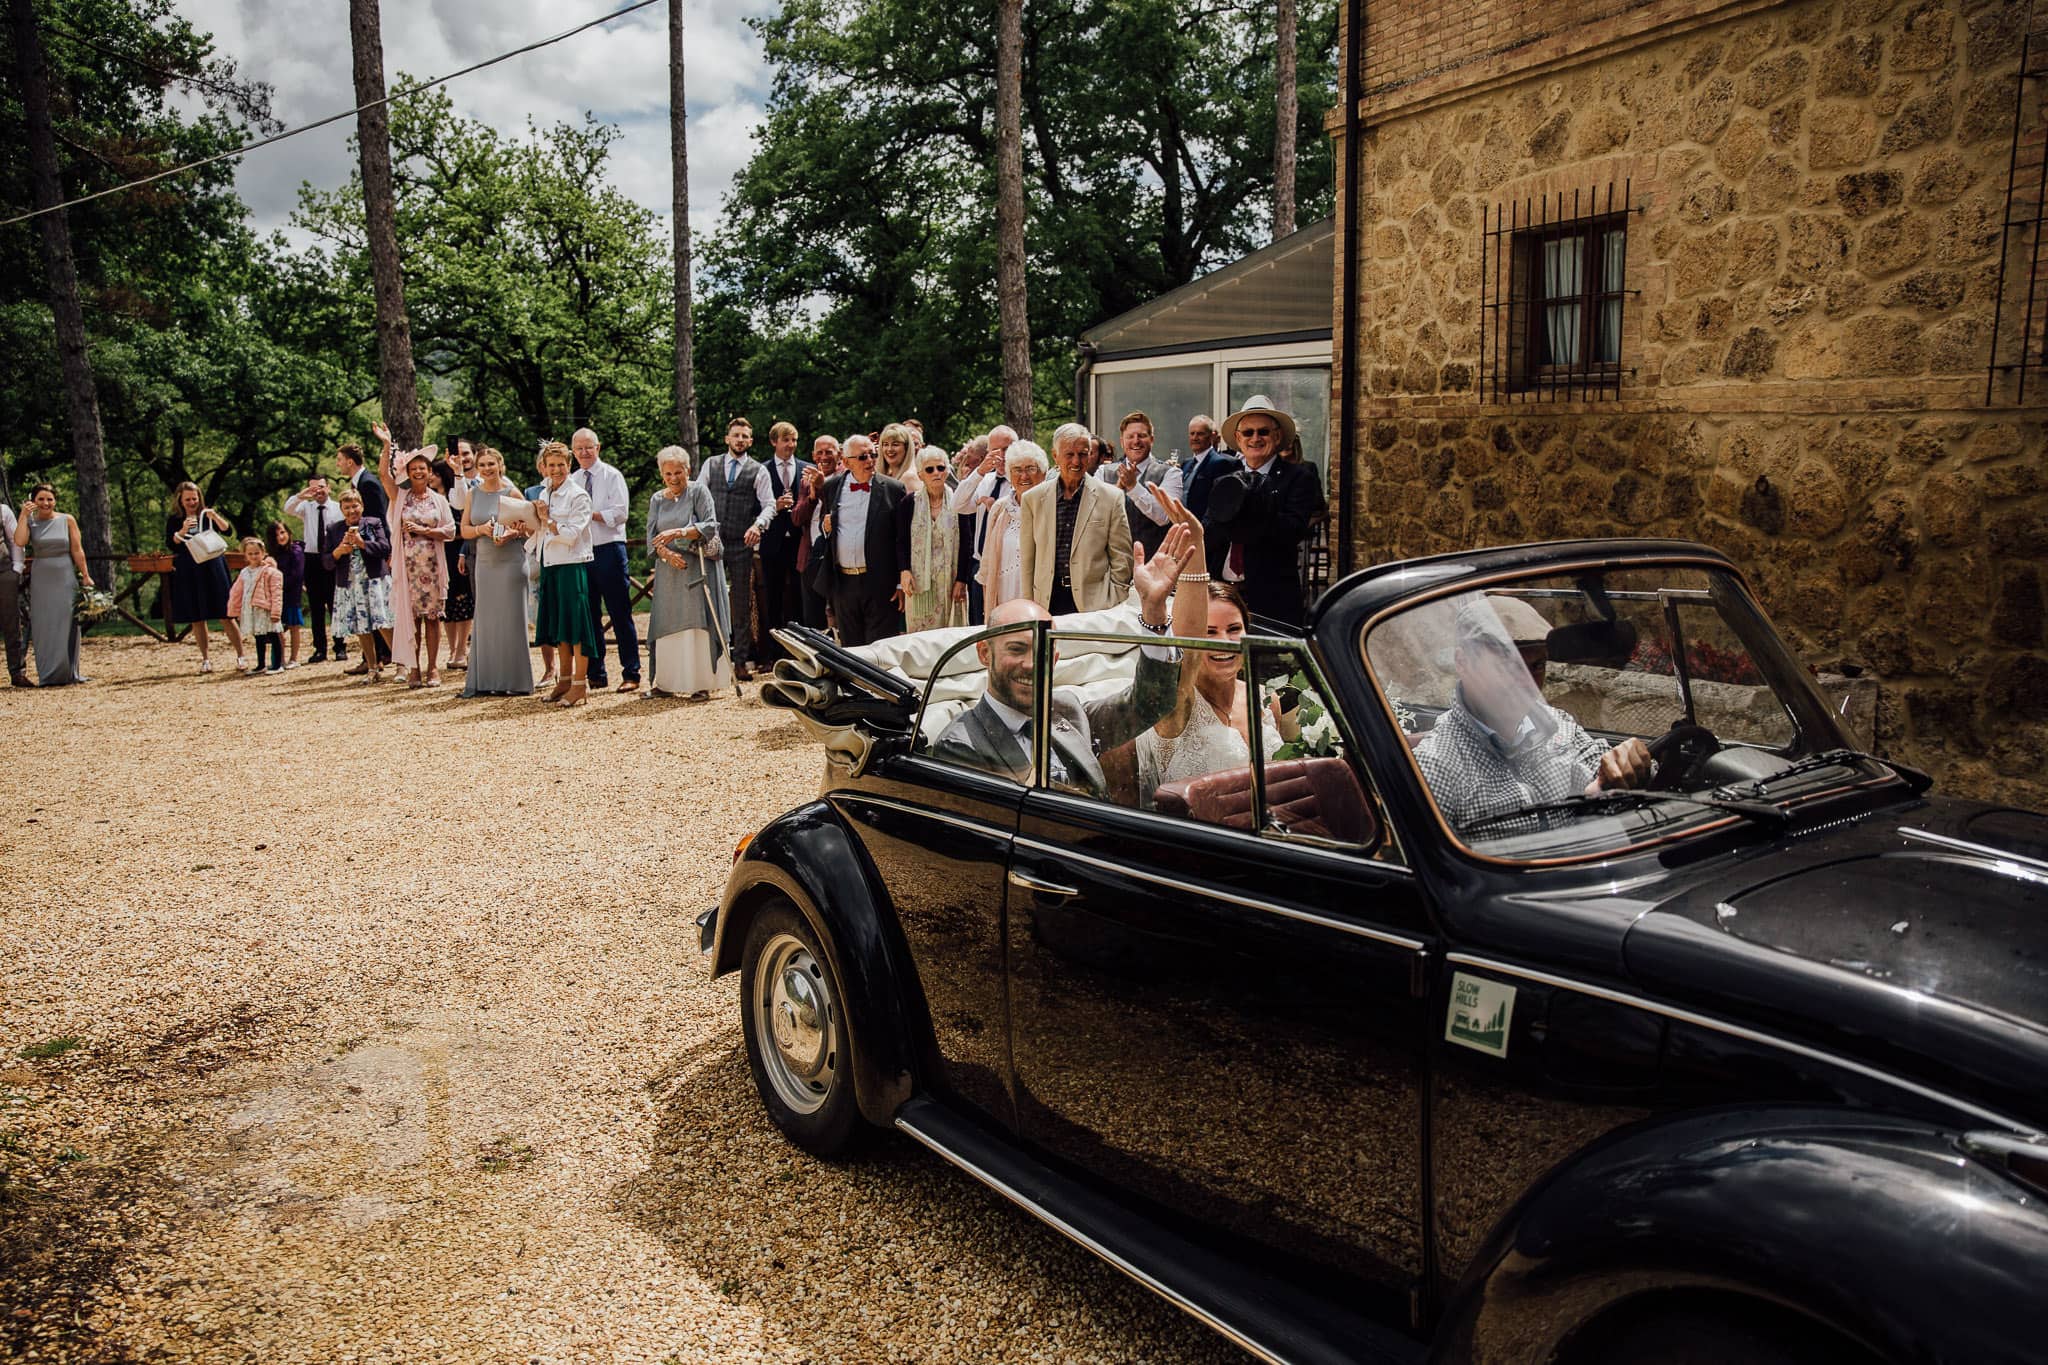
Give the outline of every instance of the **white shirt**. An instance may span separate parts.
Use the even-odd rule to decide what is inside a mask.
[[[331,497],[317,503],[313,498],[296,494],[286,500],[284,507],[285,514],[297,516],[301,520],[303,531],[302,544],[309,554],[319,555],[322,545],[322,536],[326,526],[338,523],[342,520],[338,505]]]
[[[629,514],[629,492],[623,473],[599,458],[587,468],[576,468],[566,482],[587,493],[589,504],[588,545],[623,543]],[[569,562],[558,559],[552,562]]]
[[[751,524],[752,529],[765,530],[775,514],[774,499],[766,465],[757,461],[754,483],[759,514]],[[724,486],[729,490],[741,477],[741,461],[745,457],[728,452],[723,458],[724,464],[722,475]]]
[[[541,565],[592,562],[593,517],[592,500],[572,476],[558,488],[544,490],[539,500],[549,507],[556,530],[542,533]]]
[[[457,519],[459,524],[461,512],[466,511],[471,500],[471,494],[481,483],[481,478],[474,476],[466,477],[458,476],[453,486],[447,490],[446,498],[452,510],[458,514]]]
[[[1127,499],[1143,515],[1158,524],[1165,525],[1170,523],[1170,514],[1146,483],[1139,482],[1126,492]],[[1183,501],[1183,474],[1178,464],[1170,466],[1161,486],[1161,490],[1176,501]]]
[[[833,540],[836,562],[840,568],[866,569],[865,540],[871,495],[869,491],[855,491],[852,475],[848,473],[840,492],[833,527]],[[871,480],[883,477],[878,471],[871,474]]]
[[[24,565],[24,554],[22,548],[14,543],[18,522],[13,509],[4,502],[0,502],[0,535],[4,535],[11,568],[17,575],[22,572]]]
[[[987,520],[995,499],[1001,498],[1009,487],[1004,471],[1000,469],[974,475],[958,484],[953,492],[953,510],[960,515],[973,515],[975,519],[971,540],[971,560],[978,563],[986,550]],[[985,496],[992,500],[990,506],[977,506],[979,499]]]

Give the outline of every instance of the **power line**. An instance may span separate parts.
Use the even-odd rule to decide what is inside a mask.
[[[356,115],[366,109],[408,98],[517,56],[540,50],[653,5],[661,0],[638,0],[634,3],[554,35],[505,52],[434,79],[412,85],[383,97],[237,148],[173,167],[123,184],[0,220],[1,228],[137,188],[225,160],[236,158]]]

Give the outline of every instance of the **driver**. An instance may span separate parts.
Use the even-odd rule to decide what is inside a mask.
[[[1531,605],[1511,597],[1474,597],[1459,608],[1455,620],[1455,666],[1458,682],[1453,702],[1413,751],[1438,807],[1454,828],[1526,807],[1611,788],[1641,786],[1653,767],[1647,745],[1635,737],[1607,749],[1571,716],[1546,702],[1540,688],[1549,624]]]
[[[1148,643],[1141,646],[1133,685],[1117,695],[1087,703],[1076,688],[1056,688],[1049,698],[1049,784],[1101,798],[1108,788],[1098,755],[1135,737],[1175,708],[1180,674],[1178,650]],[[934,747],[935,755],[1029,784],[1032,779],[1036,639],[1031,629],[1020,629],[976,642],[977,655],[988,671],[984,696],[947,726]],[[1182,563],[1202,563],[1200,524],[1177,501],[1162,493],[1174,522],[1159,550],[1148,558],[1141,544],[1134,546],[1134,586],[1144,627],[1158,636],[1168,631],[1168,598],[1172,597],[1172,632],[1179,636],[1200,636],[1206,627],[1207,593],[1199,590],[1173,593]],[[1028,597],[1008,600],[989,613],[988,626],[998,627],[1052,619],[1046,609]]]

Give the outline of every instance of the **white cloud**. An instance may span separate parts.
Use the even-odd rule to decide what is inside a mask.
[[[657,4],[606,26],[458,79],[447,87],[457,113],[517,136],[528,125],[580,119],[586,111],[621,128],[610,176],[615,187],[668,222],[670,207],[666,4]],[[752,152],[752,132],[762,119],[768,76],[759,42],[744,20],[769,9],[773,0],[685,0],[685,69],[689,112],[690,214],[694,232],[709,230],[734,175]],[[274,84],[274,113],[286,126],[297,126],[354,104],[347,6],[342,0],[179,0],[175,8],[240,65],[242,76]],[[622,7],[620,0],[398,0],[381,7],[386,76],[436,77]],[[247,155],[238,165],[237,186],[260,233],[287,226],[302,180],[324,189],[345,183],[354,163],[347,144],[355,122],[350,119]]]

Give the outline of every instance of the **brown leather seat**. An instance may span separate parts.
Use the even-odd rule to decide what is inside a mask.
[[[1340,756],[1273,761],[1265,769],[1265,798],[1269,817],[1286,831],[1364,846],[1378,841],[1377,820],[1350,764]],[[1252,828],[1251,768],[1247,765],[1162,785],[1155,793],[1156,810],[1242,830]]]

